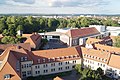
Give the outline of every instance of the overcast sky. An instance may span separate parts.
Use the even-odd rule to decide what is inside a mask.
[[[49,14],[120,14],[120,0],[0,0],[0,13],[32,13]]]

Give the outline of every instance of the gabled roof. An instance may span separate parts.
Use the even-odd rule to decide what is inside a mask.
[[[115,53],[120,54],[120,48],[114,47],[109,46],[100,44],[94,44],[94,48],[96,49],[100,49],[106,51],[113,53]]]
[[[4,79],[4,75],[9,74],[11,75],[11,79],[9,80],[20,80],[20,70],[18,71],[16,67],[16,66],[18,62],[17,58],[15,57],[13,53],[11,53],[10,48],[7,48],[6,52],[6,56],[4,58],[0,67],[0,78],[3,80]],[[20,67],[20,65],[18,66]],[[19,69],[20,69],[21,68],[19,68]]]
[[[19,46],[27,50],[31,51],[30,43],[20,43],[18,44],[0,44],[0,49],[3,50],[7,49],[8,47],[15,46]]]
[[[37,45],[38,41],[43,38],[42,37],[42,36],[37,33],[36,34],[32,34],[30,37],[29,36],[25,42],[26,43],[30,43],[32,45]]]
[[[52,80],[63,80],[63,79],[57,76],[57,77]]]
[[[76,47],[63,48],[57,49],[46,50],[32,51],[33,56],[32,54],[31,56],[32,56],[34,60],[34,64],[38,64],[38,59],[42,59],[40,60],[44,59],[49,60],[47,59],[52,59],[55,58],[53,59],[57,58],[62,58],[63,56],[63,58],[67,56],[69,57],[71,54],[71,56],[75,56],[75,55],[79,56],[78,59],[81,58],[81,53],[82,55],[80,46],[78,46]],[[74,58],[69,58],[71,59],[67,58],[65,59],[60,59],[62,60],[59,59],[59,61],[66,60],[70,60]],[[49,62],[48,60],[48,63],[53,62],[55,61],[51,61]],[[43,63],[45,62],[40,62]],[[76,57],[76,59],[77,59],[77,58]],[[58,60],[57,59],[57,61],[58,61]]]
[[[115,68],[120,69],[120,56],[118,55],[116,55],[112,54],[108,65]]]
[[[100,34],[100,32],[94,27],[89,27],[87,28],[77,29],[73,29],[69,30],[66,34],[70,37],[74,38],[79,37],[84,37],[93,35]]]
[[[101,44],[106,44],[107,41],[112,41],[112,40],[109,36],[105,36],[107,37],[103,37],[102,39],[91,38],[89,37],[86,42],[88,44],[100,43]]]
[[[91,38],[89,37],[86,42],[86,44],[93,44],[97,42],[101,42],[102,40],[101,39]]]
[[[93,49],[89,49],[82,47],[81,46],[82,53],[84,58],[86,58],[96,61],[104,63],[108,63],[109,59],[110,59],[110,55],[111,55],[109,52],[101,51]]]

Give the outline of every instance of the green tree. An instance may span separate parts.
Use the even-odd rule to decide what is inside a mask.
[[[19,30],[23,30],[23,26],[22,25],[18,25],[17,30],[18,31]]]
[[[6,28],[4,31],[3,29],[2,35],[5,36],[9,36],[9,32]]]
[[[116,37],[115,39],[115,43],[114,41],[113,46],[118,47],[120,47],[120,37]]]
[[[81,22],[81,26],[84,27],[88,27],[90,23],[89,19],[85,17],[83,17],[80,22]]]

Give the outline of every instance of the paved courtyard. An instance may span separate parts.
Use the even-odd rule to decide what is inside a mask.
[[[48,42],[44,47],[44,49],[53,49],[62,48],[66,48],[68,46],[66,44],[62,43],[58,40],[52,40],[48,41]]]

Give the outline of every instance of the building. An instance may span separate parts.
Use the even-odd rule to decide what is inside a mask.
[[[61,49],[46,50],[34,51],[29,51],[19,46],[14,46],[16,45],[9,47],[0,55],[0,77],[2,80],[6,79],[15,80],[20,80],[30,76],[34,76],[43,75],[52,74],[61,72],[73,70],[76,64],[80,64],[81,62],[81,53],[80,46],[76,47],[65,48]]]
[[[23,43],[30,43],[31,48],[34,49],[39,49],[41,45],[41,42],[42,36],[37,33],[33,33],[32,35],[28,36],[27,37],[26,41]],[[24,34],[24,36],[25,36],[25,35]]]
[[[107,35],[115,36],[119,36],[120,34],[119,30],[120,32],[120,27],[110,26],[98,25],[91,25],[88,27],[95,27],[101,34],[105,35],[109,36]]]
[[[84,45],[88,37],[93,37],[100,36],[100,34],[98,30],[96,28],[92,27],[90,28],[86,28],[76,29],[72,29],[66,32],[67,33],[60,36],[60,40],[65,43],[67,43],[67,45],[72,46],[80,45]]]
[[[60,29],[56,29],[56,31],[52,32],[40,33],[40,35],[41,35],[48,40],[54,39],[59,40],[64,43],[65,43],[69,46],[72,47],[70,46],[84,45],[86,41],[87,38],[90,37],[94,37],[101,36],[100,32],[95,28],[93,27],[89,27],[91,28],[80,28],[82,29],[74,28],[68,28]]]

